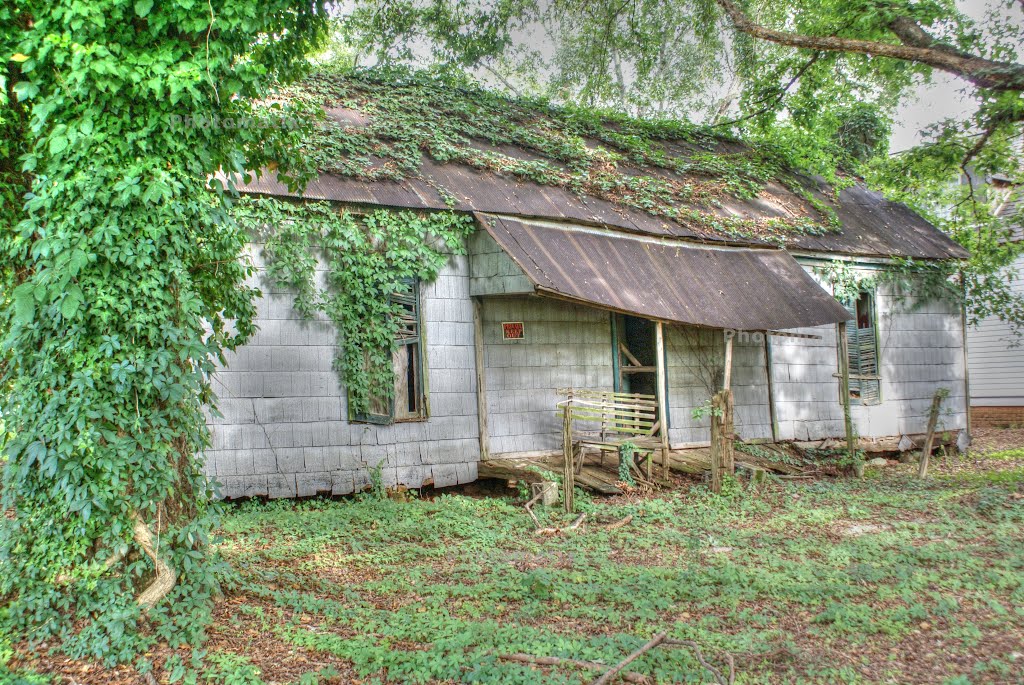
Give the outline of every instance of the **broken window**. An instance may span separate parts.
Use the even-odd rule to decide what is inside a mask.
[[[355,420],[381,424],[427,418],[426,400],[423,376],[422,327],[420,313],[420,286],[418,281],[410,279],[403,282],[404,290],[394,293],[390,296],[391,302],[397,306],[396,346],[392,358],[394,385],[392,399],[379,396],[371,397],[369,403],[369,411],[355,415]]]
[[[849,391],[852,403],[868,405],[881,403],[877,327],[877,318],[874,292],[862,291],[856,299],[844,303],[853,318],[846,325],[850,374]]]

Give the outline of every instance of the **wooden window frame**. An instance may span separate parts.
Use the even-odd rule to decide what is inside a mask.
[[[411,327],[400,328],[395,352],[404,351],[409,347],[415,345],[416,349],[413,359],[415,366],[415,377],[418,405],[415,415],[396,418],[396,393],[389,399],[387,413],[368,412],[355,412],[350,415],[350,421],[380,425],[391,425],[397,423],[424,421],[429,418],[429,407],[425,365],[426,359],[424,352],[425,342],[422,307],[421,285],[419,279],[404,279],[403,283],[409,288],[407,292],[392,294],[392,300],[405,299],[404,304],[411,307],[412,315],[407,321],[411,321]],[[397,375],[393,362],[392,368],[393,374]]]
[[[878,332],[878,318],[877,293],[873,290],[861,290],[856,300],[847,300],[842,303],[852,315],[847,322],[846,332],[849,353],[850,383],[848,390],[850,403],[854,405],[867,406],[876,406],[882,404],[881,377],[881,350]],[[859,356],[863,346],[862,335],[869,336],[874,355],[874,373],[864,373],[865,362]],[[858,321],[858,304],[866,295],[870,304],[870,327],[865,329],[859,328]],[[841,346],[837,336],[837,355],[841,353]],[[840,395],[843,389],[840,381]],[[865,388],[870,388],[866,395]]]

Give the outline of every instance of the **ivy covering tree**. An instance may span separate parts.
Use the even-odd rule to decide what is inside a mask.
[[[0,529],[0,630],[52,644],[56,637],[68,654],[124,662],[159,639],[174,644],[194,640],[204,624],[218,580],[216,563],[207,548],[212,522],[211,494],[199,457],[208,440],[203,407],[212,400],[208,377],[216,361],[251,335],[254,291],[244,284],[250,270],[239,257],[248,237],[230,217],[231,191],[207,180],[219,169],[238,172],[273,162],[286,166],[296,137],[285,109],[254,105],[273,83],[292,76],[328,21],[321,1],[260,0],[155,2],[151,0],[6,0],[0,7],[0,330],[0,409],[11,436],[4,446],[3,504],[15,514]]]

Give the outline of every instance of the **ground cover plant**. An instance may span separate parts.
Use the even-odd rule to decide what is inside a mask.
[[[599,500],[580,495],[577,506],[589,515],[584,527],[560,536],[537,536],[517,494],[482,496],[462,493],[385,499],[368,494],[354,499],[238,503],[228,508],[218,548],[236,572],[216,606],[208,642],[202,650],[154,648],[152,680],[128,665],[106,670],[94,663],[31,654],[26,643],[11,636],[0,642],[4,681],[34,683],[165,683],[590,683],[601,672],[564,665],[546,667],[501,658],[515,653],[615,664],[658,632],[698,642],[710,664],[723,668],[726,653],[735,658],[737,683],[1011,683],[1024,676],[1024,452],[1008,450],[977,457],[939,459],[934,479],[917,480],[910,466],[868,470],[864,480],[768,481],[755,490],[739,486],[731,497],[712,496],[702,484],[681,480],[672,491]],[[687,648],[656,648],[627,668],[661,683],[715,682]],[[543,523],[565,524],[559,509],[540,510]],[[630,525],[605,530],[600,523],[632,515]]]

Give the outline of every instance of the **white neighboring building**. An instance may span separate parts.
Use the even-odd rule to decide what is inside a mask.
[[[976,427],[997,426],[1024,426],[1024,341],[1016,340],[1008,324],[990,316],[968,331],[968,350],[972,424]],[[1009,188],[1007,200],[999,209],[998,215],[1005,218],[1013,230],[1010,240],[1024,241],[1024,184]],[[1015,262],[1012,286],[1013,293],[1024,296],[1024,253]]]

